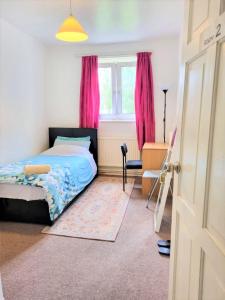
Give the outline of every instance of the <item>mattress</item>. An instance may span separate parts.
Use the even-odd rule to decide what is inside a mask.
[[[0,183],[0,198],[19,199],[28,201],[37,200],[41,200],[46,198],[46,192],[43,188],[39,187],[29,186],[24,185],[20,185],[5,183]]]

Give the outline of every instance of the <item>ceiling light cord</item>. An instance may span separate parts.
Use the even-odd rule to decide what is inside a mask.
[[[72,5],[71,0],[70,1],[70,15],[72,16],[73,15],[72,12]]]

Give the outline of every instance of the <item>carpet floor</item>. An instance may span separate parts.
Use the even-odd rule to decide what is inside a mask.
[[[167,300],[168,290],[169,258],[158,255],[156,241],[161,238],[168,239],[170,235],[171,203],[168,201],[160,234],[155,234],[153,228],[153,203],[150,207],[150,211],[145,208],[146,202],[142,197],[138,182],[136,182],[129,203],[116,243],[42,234],[41,230],[45,227],[40,225],[0,222],[0,270],[5,300],[84,300],[105,300],[135,299],[144,300]]]

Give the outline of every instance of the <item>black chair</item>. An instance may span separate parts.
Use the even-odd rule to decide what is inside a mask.
[[[123,191],[125,191],[125,183],[127,183],[127,170],[132,169],[142,169],[142,160],[128,160],[127,162],[126,156],[128,152],[127,146],[124,142],[121,146],[122,157],[123,163]]]

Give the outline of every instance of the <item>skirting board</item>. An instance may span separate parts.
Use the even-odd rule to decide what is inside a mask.
[[[101,175],[121,176],[122,177],[123,172],[121,167],[111,166],[99,166],[98,169],[98,173]],[[142,170],[128,170],[127,175],[129,177],[133,177],[142,176]]]

